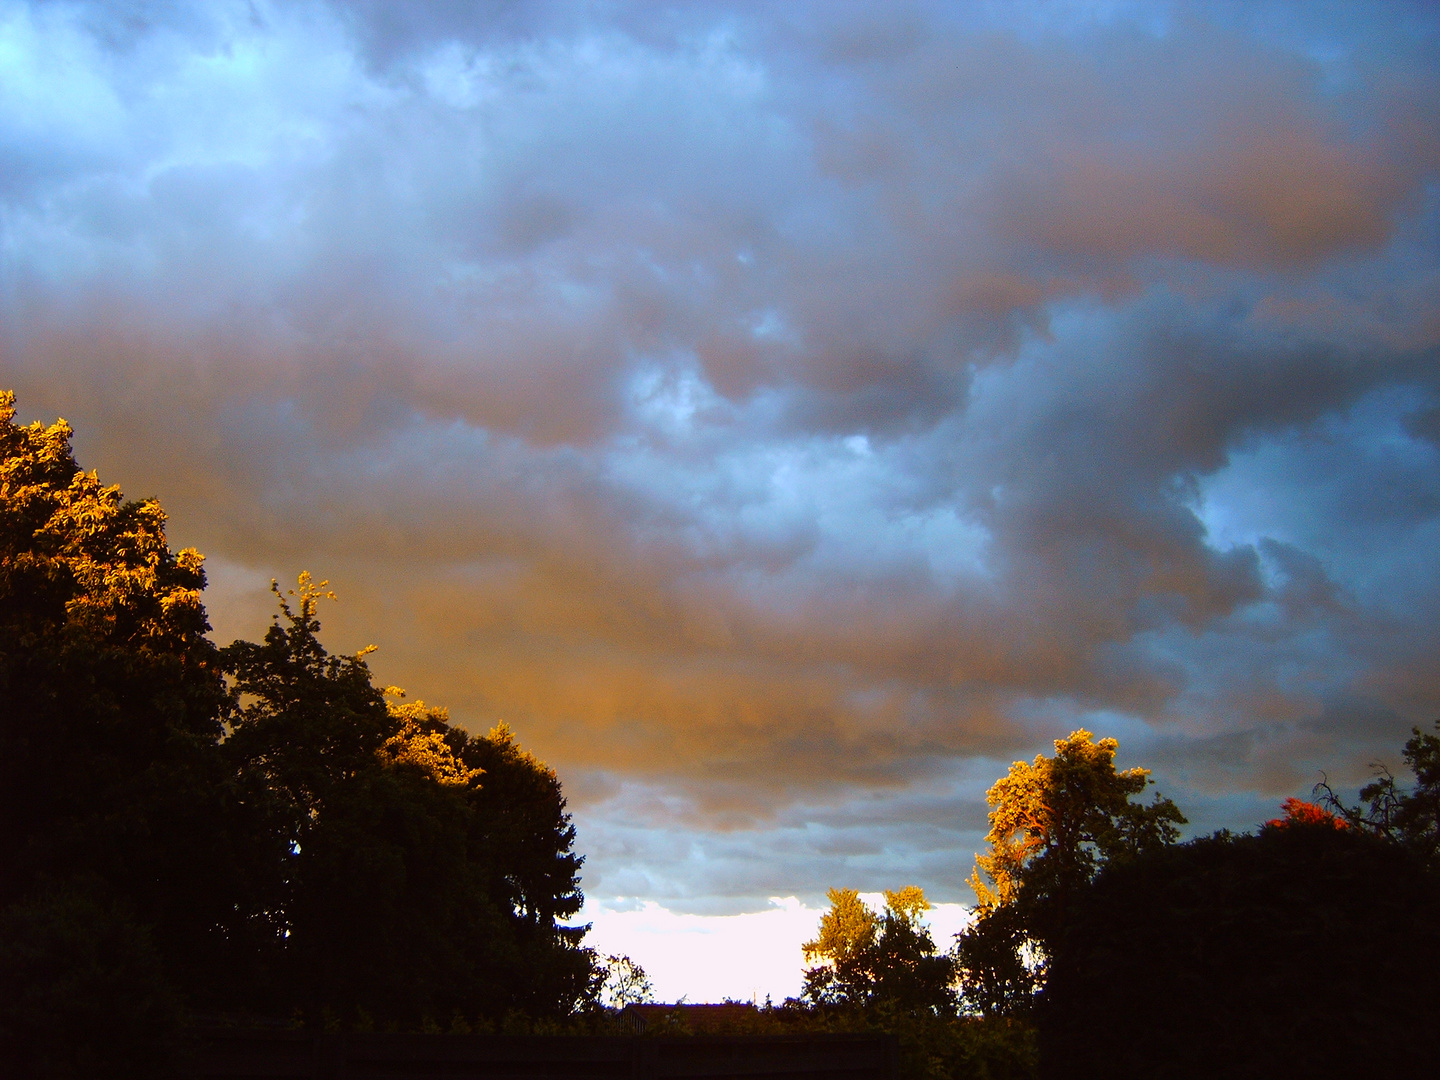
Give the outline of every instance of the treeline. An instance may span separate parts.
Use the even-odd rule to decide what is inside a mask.
[[[318,640],[324,586],[302,575],[297,590],[277,594],[280,609],[263,640],[218,647],[207,638],[202,556],[168,548],[163,510],[154,501],[132,502],[75,463],[66,424],[17,426],[12,393],[0,393],[0,1075],[13,1076],[162,1075],[182,1019],[268,1017],[321,1027],[411,1029],[566,1016],[595,998],[604,970],[564,921],[581,906],[573,829],[555,773],[519,747],[504,726],[476,738],[447,722],[446,713],[374,684],[363,656],[332,656]]]
[[[1319,804],[1287,799],[1283,814],[1250,834],[1221,833],[1179,844],[1184,817],[1169,799],[1138,800],[1150,783],[1145,769],[1115,770],[1116,742],[1079,731],[1056,743],[1056,754],[1016,763],[989,791],[991,830],[971,881],[980,900],[974,923],[942,952],[922,922],[927,901],[917,887],[887,894],[884,912],[873,912],[853,890],[833,890],[816,939],[806,944],[805,994],[788,1008],[823,1023],[849,1022],[900,1033],[908,1076],[1100,1078],[1424,1074],[1440,1052],[1435,1006],[1440,989],[1440,737],[1415,730],[1402,753],[1415,782],[1407,787],[1381,766],[1356,807],[1344,804],[1326,784],[1316,785]]]

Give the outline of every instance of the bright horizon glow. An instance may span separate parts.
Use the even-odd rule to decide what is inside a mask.
[[[650,900],[635,907],[625,897],[604,901],[588,900],[576,920],[593,924],[584,942],[601,954],[627,955],[649,975],[658,1002],[712,1003],[726,1000],[764,1002],[768,996],[775,1005],[800,994],[804,966],[800,946],[815,936],[824,908],[810,908],[794,897],[771,897],[771,907],[762,911],[720,916],[674,912]],[[972,909],[960,904],[935,904],[925,917],[937,946],[942,952],[950,946],[953,935],[969,924]],[[861,897],[876,910],[883,908],[883,894],[862,892]]]

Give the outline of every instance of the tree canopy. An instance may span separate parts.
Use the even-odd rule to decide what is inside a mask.
[[[218,651],[206,636],[203,560],[192,548],[174,552],[166,545],[164,513],[154,501],[125,501],[118,489],[81,470],[71,453],[69,425],[16,425],[13,393],[0,392],[0,908],[27,911],[53,928],[74,925],[60,914],[47,921],[37,911],[48,903],[65,913],[98,903],[117,926],[130,925],[132,954],[158,949],[168,970],[200,992],[216,959],[217,927],[226,924],[242,869],[231,853],[246,835],[218,749],[225,692]]]
[[[932,907],[918,886],[908,886],[896,892],[886,891],[884,911],[878,914],[852,889],[832,889],[827,893],[831,906],[822,916],[817,937],[801,946],[806,961],[816,965],[805,970],[804,998],[815,1004],[866,1007],[880,1006],[909,1012],[948,1015],[954,1013],[954,965],[947,955],[939,953],[922,915]]]
[[[990,813],[989,852],[976,857],[976,868],[970,879],[983,910],[1019,901],[1022,897],[1056,906],[1058,918],[1073,893],[1090,880],[1101,864],[1175,841],[1184,818],[1172,801],[1157,796],[1149,806],[1131,801],[1151,783],[1148,769],[1137,767],[1117,772],[1114,761],[1119,742],[1109,738],[1095,742],[1091,733],[1082,729],[1055,743],[1055,757],[1037,756],[1032,764],[1018,761],[987,792]]]
[[[978,856],[970,881],[979,901],[976,924],[963,934],[956,950],[964,992],[972,1007],[989,1014],[1023,1011],[1042,978],[1045,953],[1064,935],[1073,900],[1101,867],[1174,842],[1185,819],[1173,802],[1157,795],[1148,805],[1133,801],[1151,782],[1144,767],[1117,771],[1114,760],[1118,745],[1115,739],[1096,740],[1082,728],[1055,742],[1055,757],[1037,756],[1031,764],[1019,760],[986,792],[990,807],[989,851]]]
[[[1416,782],[1409,787],[1404,786],[1387,766],[1376,763],[1374,780],[1360,789],[1359,795],[1366,805],[1362,807],[1347,806],[1323,779],[1315,789],[1327,809],[1348,825],[1368,833],[1402,845],[1433,871],[1440,872],[1440,738],[1416,727],[1404,745],[1401,756]],[[1440,721],[1436,721],[1435,728],[1440,734]]]
[[[318,604],[330,594],[303,573],[290,601],[276,587],[280,610],[262,643],[236,642],[221,653],[231,692],[223,752],[237,774],[261,780],[275,864],[263,907],[274,966],[284,972],[292,1006],[348,1017],[409,1018],[503,1013],[511,1008],[542,1016],[568,1012],[591,993],[592,956],[578,947],[583,930],[559,922],[579,911],[579,857],[573,853],[574,834],[555,773],[519,747],[503,724],[479,739],[449,724],[446,711],[403,701],[404,691],[374,686],[364,656],[332,656],[319,642]]]
[[[363,655],[332,656],[320,642],[319,602],[330,594],[305,573],[289,595],[275,588],[280,609],[262,641],[213,645],[201,597],[205,579],[201,554],[168,547],[164,513],[154,500],[130,501],[75,463],[68,424],[16,424],[14,395],[0,392],[0,976],[0,1060],[29,1073],[84,1075],[97,1067],[63,1017],[85,1009],[83,986],[144,1007],[133,1028],[158,1034],[183,1008],[296,1015],[315,1023],[417,1025],[426,1017],[566,1014],[593,997],[600,979],[581,929],[564,924],[581,906],[574,832],[556,773],[521,748],[504,725],[478,738],[451,724],[446,713],[374,683]],[[150,1058],[131,1046],[137,1076],[159,1072],[158,1041]],[[69,999],[70,1013],[42,1004]]]
[[[1440,986],[1440,929],[1431,916],[1440,898],[1436,880],[1402,847],[1300,812],[1250,835],[1216,834],[1107,866],[1076,903],[1071,932],[1053,955],[1039,1011],[1043,1075],[1068,1078],[1363,1075],[1382,1068],[1400,1075],[1422,1075],[1440,1050],[1433,1013]]]

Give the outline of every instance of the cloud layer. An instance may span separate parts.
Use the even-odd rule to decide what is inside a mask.
[[[212,616],[221,637],[262,633],[268,580],[311,568],[342,593],[326,624],[337,649],[378,642],[377,670],[479,729],[502,717],[561,770],[581,823],[591,893],[645,897],[697,912],[763,907],[767,897],[919,883],[955,901],[984,827],[983,789],[1008,765],[1080,725],[1120,737],[1126,761],[1148,763],[1200,827],[1251,825],[1326,770],[1346,784],[1440,712],[1440,188],[1440,21],[1424,6],[946,5],[142,4],[0,4],[0,372],[28,416],[71,419],[84,464],[172,511],[172,538],[210,555]]]

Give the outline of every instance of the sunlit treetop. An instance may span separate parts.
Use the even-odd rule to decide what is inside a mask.
[[[896,891],[884,890],[887,911],[894,917],[911,924],[917,923],[926,911],[930,910],[933,906],[925,896],[921,886],[911,885]]]
[[[447,709],[427,707],[422,700],[407,703],[387,702],[390,717],[399,724],[399,729],[385,741],[379,751],[382,761],[395,766],[414,768],[444,786],[464,787],[481,778],[484,769],[467,767],[445,736],[451,731]],[[387,695],[403,696],[404,691],[390,686],[386,691]]]
[[[873,945],[878,931],[878,924],[875,914],[860,898],[857,890],[830,888],[826,894],[831,906],[822,916],[818,936],[802,945],[803,954],[807,962],[824,961],[834,964],[844,963]]]
[[[126,501],[118,487],[103,485],[95,472],[84,472],[74,460],[68,423],[16,425],[14,393],[0,390],[0,689],[13,696],[12,708],[84,730],[101,739],[119,761],[155,741],[180,733],[206,741],[220,734],[218,715],[223,689],[201,595],[205,583],[203,556],[192,548],[171,552],[165,534],[166,515],[155,500]]]
[[[1297,826],[1321,826],[1344,830],[1349,827],[1346,821],[1323,807],[1294,797],[1289,797],[1282,802],[1283,817],[1266,821],[1266,828],[1287,828]]]
[[[4,556],[4,593],[15,617],[28,607],[32,615],[53,615],[55,605],[63,605],[66,624],[112,639],[171,648],[197,646],[209,629],[200,595],[205,584],[202,555],[191,547],[172,553],[165,540],[165,513],[155,500],[124,502],[119,486],[103,486],[94,472],[86,473],[75,463],[70,444],[72,429],[63,419],[47,427],[39,423],[16,426],[14,392],[0,390],[0,550]]]
[[[1025,882],[1035,891],[1064,894],[1090,878],[1101,861],[1173,841],[1185,819],[1170,800],[1158,797],[1148,806],[1131,801],[1150,784],[1149,770],[1138,767],[1118,772],[1113,764],[1118,744],[1113,737],[1094,741],[1091,732],[1081,729],[1055,742],[1055,757],[1037,756],[1031,764],[1019,760],[986,792],[990,810],[989,853],[976,856],[976,868],[969,879],[984,910],[1014,902]]]
[[[830,908],[823,913],[817,938],[802,945],[805,962],[816,965],[804,971],[803,998],[816,1006],[870,1007],[879,1005],[915,1014],[952,1015],[954,1007],[954,965],[949,956],[939,953],[922,915],[932,907],[919,886],[909,885],[897,891],[886,890],[884,912],[874,912],[853,889],[829,889]]]

